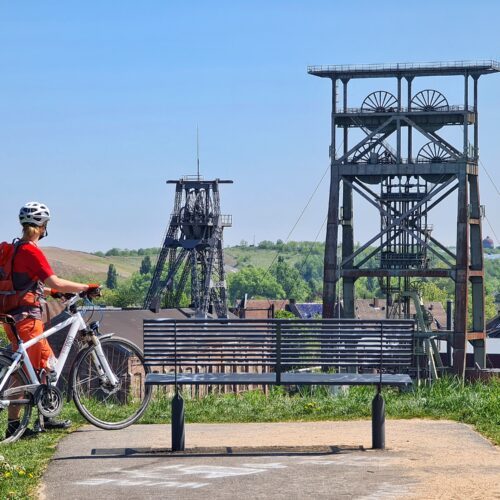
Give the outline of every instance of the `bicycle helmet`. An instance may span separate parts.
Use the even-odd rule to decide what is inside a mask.
[[[19,218],[21,225],[28,224],[38,226],[42,226],[50,220],[50,210],[45,204],[37,202],[28,202],[21,208],[19,214]]]

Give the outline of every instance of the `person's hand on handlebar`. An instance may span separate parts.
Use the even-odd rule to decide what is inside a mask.
[[[89,298],[89,299],[99,297],[101,296],[101,289],[99,284],[88,284],[88,288],[83,294]]]

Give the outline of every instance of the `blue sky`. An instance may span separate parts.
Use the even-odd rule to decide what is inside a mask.
[[[196,126],[200,131],[201,170],[205,178],[217,177],[235,180],[233,185],[222,187],[222,212],[233,214],[234,227],[225,232],[226,245],[244,240],[285,239],[328,165],[330,98],[330,82],[307,75],[307,65],[328,64],[477,59],[500,59],[498,28],[500,3],[492,0],[395,2],[270,1],[232,2],[104,1],[66,2],[62,1],[0,1],[0,164],[3,172],[0,231],[3,240],[18,234],[17,211],[24,202],[37,199],[48,204],[54,214],[46,244],[85,251],[159,246],[173,203],[173,189],[164,182],[196,171]],[[480,148],[482,162],[500,188],[497,148],[500,74],[480,79]],[[315,239],[327,213],[327,176],[290,239]],[[482,199],[496,234],[500,237],[499,196],[484,173],[480,178]],[[455,228],[445,204],[434,216],[435,237],[452,246]],[[373,235],[379,218],[364,207],[355,220],[356,240],[361,242]],[[447,80],[439,87],[452,103],[461,104],[457,81]],[[352,106],[358,105],[371,90],[364,83],[352,89]],[[483,233],[492,234],[485,223]]]

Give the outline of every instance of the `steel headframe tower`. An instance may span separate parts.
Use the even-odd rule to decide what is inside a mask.
[[[146,297],[144,307],[157,312],[162,304],[166,307],[179,307],[182,294],[186,291],[188,280],[190,281],[191,306],[195,311],[196,317],[206,317],[212,308],[217,317],[227,318],[226,287],[223,250],[223,228],[232,226],[232,218],[228,215],[221,215],[220,206],[219,185],[234,182],[229,180],[204,180],[199,175],[166,182],[176,185],[174,208],[154,272],[151,284]]]
[[[323,317],[332,317],[337,299],[336,286],[342,277],[343,316],[355,317],[354,286],[357,277],[378,277],[390,303],[392,295],[409,289],[410,278],[442,277],[454,280],[455,288],[454,329],[450,339],[453,350],[453,371],[464,376],[467,341],[473,344],[475,362],[482,368],[485,364],[484,274],[481,228],[482,208],[480,204],[478,178],[478,80],[480,76],[500,71],[500,64],[495,61],[460,62],[440,63],[308,67],[309,74],[332,80],[331,146],[331,177],[325,255]],[[457,190],[457,220],[449,223],[457,225],[455,253],[432,236],[427,220],[428,213]],[[357,249],[354,245],[353,210],[353,192],[357,193],[380,212],[381,230]],[[427,89],[412,93],[412,84],[418,77],[438,77],[443,76],[462,77],[464,105],[450,105],[444,95],[437,90]],[[348,82],[359,78],[393,78],[395,94],[385,90],[371,92],[357,109],[348,107]],[[437,133],[440,128],[462,127],[459,143],[453,145]],[[439,267],[429,268],[429,253],[434,254],[440,263]],[[341,256],[337,256],[338,231],[340,225],[342,233]],[[342,153],[337,153],[337,134],[344,136]],[[338,106],[339,82],[342,86],[343,107]],[[472,315],[468,311],[468,294],[470,290],[472,301]],[[403,306],[403,314],[409,315],[408,299]],[[469,86],[472,79],[473,95],[471,103]],[[350,143],[350,133],[359,135]],[[403,79],[407,90],[403,97]],[[378,241],[377,249],[371,247]]]

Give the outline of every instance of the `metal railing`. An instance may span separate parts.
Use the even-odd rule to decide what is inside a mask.
[[[358,107],[350,107],[337,110],[336,115],[343,114],[365,114],[369,115],[378,114],[385,115],[388,113],[436,113],[462,112],[466,111],[473,112],[475,111],[474,106],[454,105],[447,105],[434,110],[427,110],[415,107],[402,107],[400,112],[397,107],[388,108],[387,111],[380,111],[364,110]]]
[[[232,225],[232,215],[221,215],[221,225],[224,227],[231,227]]]
[[[339,73],[343,72],[386,71],[411,70],[440,69],[457,69],[461,68],[468,69],[477,69],[482,68],[500,71],[500,62],[493,60],[478,60],[474,61],[468,60],[455,61],[443,62],[444,61],[415,63],[408,62],[402,63],[379,63],[359,65],[314,65],[307,68],[308,73],[317,72],[332,72]]]

